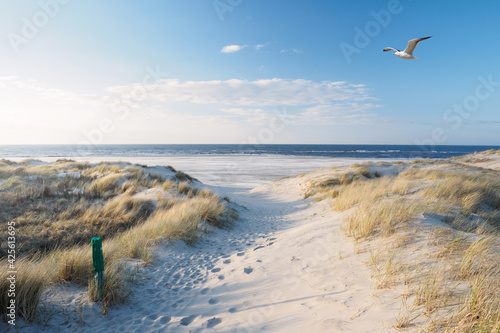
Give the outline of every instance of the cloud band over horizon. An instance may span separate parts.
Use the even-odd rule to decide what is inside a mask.
[[[36,114],[39,118],[41,109],[50,118],[54,113],[52,126],[76,129],[92,117],[107,114],[119,105],[126,106],[134,115],[136,122],[146,122],[154,118],[156,123],[160,124],[168,114],[168,121],[178,123],[211,121],[227,127],[228,131],[238,127],[261,126],[273,115],[273,109],[288,107],[287,118],[291,124],[299,125],[303,124],[324,125],[339,123],[353,123],[365,122],[378,116],[373,111],[378,107],[369,93],[369,88],[362,84],[354,84],[342,81],[326,81],[318,82],[302,79],[293,80],[276,78],[250,81],[238,79],[202,81],[182,81],[178,79],[162,79],[150,84],[138,83],[107,87],[98,92],[80,93],[63,89],[50,87],[43,83],[18,77],[2,77],[0,83],[5,98],[0,100],[0,107],[5,110],[9,108],[7,96],[22,96],[28,93],[32,98],[28,100],[17,99],[18,105],[23,104],[22,112],[17,112],[9,123],[14,126],[15,118],[29,119]],[[74,118],[70,116],[80,110],[88,110]]]

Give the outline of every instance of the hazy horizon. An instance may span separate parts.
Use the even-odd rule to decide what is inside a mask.
[[[135,145],[150,146],[173,145],[171,146],[179,145],[192,146],[201,145],[199,146],[208,145],[233,146],[298,146],[302,145],[307,146],[410,146],[419,147],[419,144],[389,144],[367,143],[347,143],[343,144],[327,143],[272,143],[268,144],[260,143],[240,143],[242,144],[234,143],[176,143],[174,144],[168,143],[109,143],[111,144],[104,143],[92,144],[94,146],[112,146],[127,145],[131,146]],[[46,144],[42,143],[24,143],[4,144],[0,143],[0,146],[73,146],[78,146],[78,144],[66,143],[50,143]],[[476,145],[468,144],[447,144],[434,146],[439,147],[500,147],[500,144],[480,144]]]

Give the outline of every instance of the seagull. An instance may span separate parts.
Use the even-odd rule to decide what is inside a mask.
[[[430,37],[418,38],[408,41],[408,44],[405,50],[403,51],[398,50],[394,48],[388,47],[384,48],[383,51],[389,51],[393,50],[397,52],[393,53],[393,55],[395,55],[403,59],[420,59],[418,58],[413,56],[413,52],[418,44],[420,42],[427,39],[431,38],[433,36],[428,36]]]

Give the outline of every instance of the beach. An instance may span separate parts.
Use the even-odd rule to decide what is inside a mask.
[[[2,41],[0,88],[0,332],[183,333],[332,333],[500,333],[500,77],[498,73],[498,37],[500,2],[436,1],[256,1],[230,0],[192,1],[99,1],[36,0],[0,2]]]
[[[369,160],[283,157],[255,157],[200,156],[194,157],[135,158],[125,157],[96,157],[84,159],[93,163],[100,161],[121,161],[149,165],[170,165],[196,178],[221,197],[227,197],[238,212],[239,218],[231,229],[214,229],[191,247],[182,241],[164,242],[154,246],[154,258],[148,266],[135,259],[128,263],[136,268],[131,284],[131,292],[125,303],[112,306],[104,316],[100,305],[89,301],[86,289],[69,284],[54,284],[44,296],[40,316],[31,324],[20,324],[21,332],[50,332],[60,330],[79,332],[104,332],[115,331],[138,332],[342,332],[399,332],[398,322],[401,318],[404,287],[378,287],[373,268],[369,264],[374,252],[366,249],[371,245],[355,242],[344,233],[344,222],[350,211],[334,211],[330,200],[315,200],[304,195],[311,190],[311,184],[329,178],[333,174],[343,173],[353,170],[352,164],[361,165]],[[402,161],[375,160],[376,164],[368,163],[371,173],[386,175],[396,174],[402,170]],[[405,328],[407,332],[417,332],[425,321],[421,317]],[[430,234],[425,222],[421,222],[422,233]],[[419,249],[417,244],[410,252]]]

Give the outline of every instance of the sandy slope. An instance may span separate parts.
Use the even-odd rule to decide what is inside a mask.
[[[496,170],[500,170],[500,155],[492,153],[484,152],[476,153],[455,158],[457,161],[473,166],[479,167]]]
[[[376,332],[397,331],[392,328],[402,302],[395,291],[375,291],[372,287],[371,273],[365,263],[368,253],[354,255],[352,241],[345,238],[340,230],[342,214],[332,211],[326,201],[312,205],[302,199],[305,176],[285,179],[258,187],[250,191],[243,188],[213,187],[216,191],[242,206],[239,210],[241,219],[233,230],[217,230],[195,247],[189,247],[183,243],[163,244],[157,248],[157,257],[151,266],[138,266],[132,293],[126,304],[111,308],[107,316],[102,316],[100,306],[88,302],[85,292],[75,288],[57,287],[46,299],[46,304],[42,309],[49,324],[45,327],[39,322],[22,330],[26,332],[54,331],[99,332],[256,332]],[[306,177],[321,176],[321,170]]]

